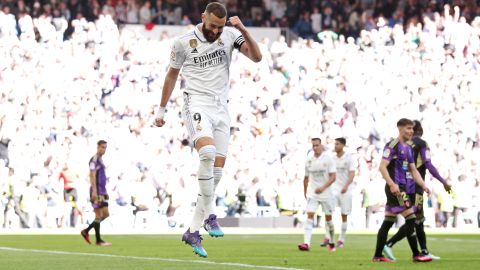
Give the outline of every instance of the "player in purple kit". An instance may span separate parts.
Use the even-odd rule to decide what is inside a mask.
[[[90,159],[89,166],[90,172],[89,176],[91,185],[90,192],[90,198],[95,214],[95,220],[85,229],[80,232],[82,236],[88,244],[91,244],[88,232],[94,227],[96,239],[96,245],[103,246],[110,246],[111,243],[103,241],[100,234],[100,223],[109,216],[108,203],[108,195],[106,189],[106,179],[105,166],[101,157],[105,154],[107,146],[107,142],[103,140],[97,141],[97,153]]]
[[[416,168],[412,148],[407,142],[412,138],[414,122],[408,119],[402,118],[397,123],[399,134],[398,138],[392,140],[386,144],[379,170],[386,182],[385,191],[387,199],[385,210],[385,218],[378,232],[375,253],[372,262],[391,262],[395,261],[382,256],[382,252],[385,246],[389,230],[393,225],[398,214],[402,215],[406,221],[405,225],[398,231],[403,237],[412,235],[414,231],[415,219],[414,209],[407,194],[407,188],[408,182],[414,180],[422,189],[428,193],[430,192]],[[431,258],[414,254],[414,261],[429,261]]]
[[[412,140],[408,142],[412,147],[416,166],[422,178],[425,179],[427,168],[431,175],[442,183],[446,191],[450,193],[451,187],[439,173],[435,166],[431,163],[430,150],[427,142],[420,137],[423,135],[423,127],[419,121],[415,120],[413,129],[414,133]],[[416,215],[415,230],[416,234],[409,236],[408,240],[414,253],[418,253],[418,247],[411,237],[418,238],[418,242],[421,248],[421,254],[437,260],[441,258],[429,253],[427,248],[426,237],[423,224],[425,220],[423,208],[423,190],[419,185],[415,185],[413,193],[409,193],[410,199],[413,201],[416,208]],[[391,249],[396,242],[398,242],[400,237],[397,232],[397,234],[387,241],[384,251],[389,259],[395,259],[395,258]]]

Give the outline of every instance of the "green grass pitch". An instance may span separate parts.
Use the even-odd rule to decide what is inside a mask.
[[[405,239],[393,248],[398,261],[394,263],[372,263],[371,259],[375,243],[375,235],[347,235],[346,246],[333,253],[328,252],[326,248],[322,248],[318,245],[322,239],[322,233],[313,236],[313,246],[309,252],[299,252],[296,245],[304,239],[302,234],[257,235],[227,235],[223,238],[216,239],[205,237],[204,246],[208,253],[208,258],[202,259],[195,256],[189,247],[180,242],[181,235],[105,235],[105,239],[114,243],[109,247],[101,247],[86,244],[80,235],[0,235],[0,269],[31,270],[74,270],[140,269],[144,270],[153,269],[319,269],[339,270],[344,269],[402,269],[469,270],[480,269],[480,234],[462,235],[455,234],[443,235],[429,235],[429,249],[436,255],[441,256],[441,260],[428,263],[413,263]]]

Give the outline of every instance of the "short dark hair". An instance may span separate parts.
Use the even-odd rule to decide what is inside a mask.
[[[401,118],[397,123],[397,127],[401,127],[410,126],[408,125],[414,126],[414,122],[412,120],[405,118]]]
[[[100,140],[97,142],[97,146],[99,146],[103,144],[107,144],[108,143],[104,140]]]
[[[319,141],[321,144],[321,139],[317,137],[311,139],[312,143],[314,141]]]
[[[423,128],[420,121],[416,120],[414,120],[414,125],[413,130],[415,135],[417,135],[422,136],[423,134]]]
[[[223,18],[227,16],[227,11],[224,5],[218,2],[211,2],[206,6],[205,13],[210,14],[212,14],[219,18]]]
[[[337,141],[342,144],[345,145],[346,145],[346,139],[343,137],[338,137],[340,138],[336,138],[335,141]]]

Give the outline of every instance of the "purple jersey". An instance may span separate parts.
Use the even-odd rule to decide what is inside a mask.
[[[390,162],[387,168],[389,174],[392,179],[396,184],[401,185],[406,185],[406,193],[415,192],[415,185],[413,180],[409,171],[409,164],[414,163],[413,152],[411,146],[406,143],[402,143],[397,139],[395,139],[386,144],[383,153],[383,159]]]
[[[432,163],[431,160],[430,150],[427,142],[419,137],[415,135],[409,143],[413,149],[413,153],[416,167],[420,174],[422,179],[426,180],[425,179],[427,168],[431,175],[437,179],[442,183],[445,183],[445,180],[441,177],[436,168]],[[416,192],[422,194],[424,189],[417,185],[416,186]]]
[[[101,156],[94,155],[90,160],[89,164],[90,172],[94,172],[96,177],[96,181],[97,193],[99,195],[107,195],[106,186],[106,179],[105,166],[101,157]]]

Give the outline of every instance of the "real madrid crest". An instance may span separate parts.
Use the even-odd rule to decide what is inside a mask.
[[[224,46],[224,44],[222,40],[220,39],[222,38],[218,38],[217,41],[219,46]]]
[[[195,39],[190,39],[189,42],[190,47],[192,48],[196,48],[197,46],[197,40]]]

